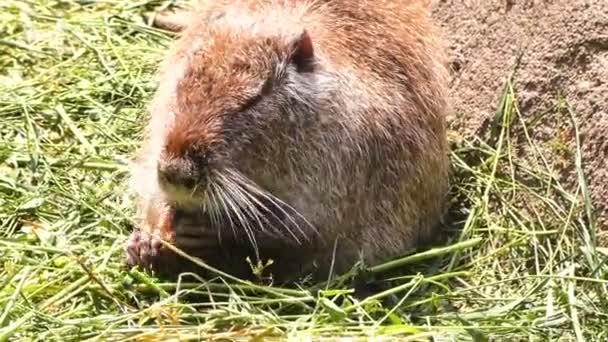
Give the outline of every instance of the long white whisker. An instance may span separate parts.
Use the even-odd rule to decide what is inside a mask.
[[[276,201],[276,197],[266,192],[260,192],[259,195],[262,196],[271,204],[276,208],[280,210],[288,219],[292,223],[302,236],[308,239],[307,235],[294,218]],[[287,209],[291,209],[288,206]]]
[[[260,211],[252,202],[254,202],[268,213],[278,221],[287,231],[294,239],[298,244],[301,243],[299,238],[293,232],[285,222],[281,219],[271,210],[248,191],[244,189],[242,185],[235,183],[235,185],[244,197],[247,202],[251,204],[252,210],[254,210],[257,216]],[[262,217],[267,224],[273,228],[275,232],[281,234],[281,231],[275,226],[266,218],[263,215]],[[297,223],[291,221],[295,224]]]
[[[223,175],[219,175],[225,187],[230,189],[231,195],[238,197],[238,202],[243,204],[246,210],[257,222],[261,231],[266,232],[266,228],[265,227],[260,220],[259,211],[249,199],[248,196],[239,185]]]
[[[195,197],[195,194],[198,189],[200,184],[196,183],[198,184],[195,184],[190,194],[190,197],[193,198]]]
[[[288,225],[271,210],[264,204],[248,191],[242,188],[243,193],[268,213],[277,220],[294,239],[300,245],[301,241]],[[296,222],[289,215],[285,213],[286,217],[299,229]],[[270,225],[276,230],[277,232],[277,228],[273,225]]]
[[[246,180],[240,178],[236,180],[240,182],[241,186],[245,187],[249,189],[249,191],[245,190],[246,193],[252,192],[268,200],[271,204],[282,212],[285,216],[302,235],[307,239],[306,235],[295,220],[280,206],[265,192],[252,185],[248,184]],[[282,222],[287,231],[299,242],[299,240],[288,226],[271,210],[265,205],[256,199],[257,202],[280,222]],[[256,196],[251,195],[252,199]]]
[[[228,206],[225,201],[225,197],[222,192],[218,192],[217,190],[223,191],[222,190],[220,186],[216,185],[216,197],[221,204],[225,211],[229,211],[230,208]],[[238,236],[236,232],[235,224],[234,223],[231,216],[230,214],[226,215],[230,223],[230,226],[232,231],[234,235],[232,236],[236,237]],[[222,227],[217,227],[220,228]]]
[[[302,215],[294,208],[290,205],[279,198],[268,192],[263,190],[250,181],[237,174],[238,179],[242,182],[243,185],[260,195],[261,195],[268,199],[273,201],[275,205],[280,204],[284,205],[286,207],[291,210],[302,219],[304,220],[306,224],[310,226],[316,233],[317,229]]]
[[[257,221],[260,217],[260,212],[255,205],[256,204],[260,206],[273,216],[277,220],[281,222],[285,227],[287,229],[289,229],[275,213],[270,210],[261,202],[241,185],[234,181],[229,178],[222,175],[221,177],[223,178],[225,182],[231,186],[233,191],[238,193],[240,197],[239,199],[245,202],[249,208],[253,217],[254,215]],[[274,225],[271,225],[268,219],[267,219],[262,215],[262,219],[268,224],[275,228]],[[264,226],[261,222],[257,222],[260,224],[263,231],[267,231]],[[275,231],[278,233],[281,231]]]
[[[224,186],[223,199],[227,203],[229,207],[236,216],[245,232],[256,254],[257,259],[259,260],[259,251],[256,239],[253,231],[248,220],[244,217],[241,209],[237,200],[235,204],[234,195],[230,189],[230,187]]]
[[[267,233],[268,231],[267,227],[271,227],[275,233],[281,234],[281,230],[277,229],[266,216],[262,214],[252,201],[251,198],[256,199],[252,195],[245,191],[237,184],[235,184],[233,190],[238,194],[241,201],[245,203],[245,207],[247,211],[255,221],[262,232]]]
[[[218,233],[218,239],[221,244],[221,228],[220,224],[219,215],[217,212],[218,207],[218,203],[216,198],[217,196],[215,193],[215,186],[213,185],[208,188],[209,189],[208,194],[209,206],[205,205],[206,211],[209,215],[211,223]],[[205,204],[208,201],[204,201]]]
[[[250,190],[267,199],[272,203],[288,217],[291,218],[290,214],[287,214],[280,204],[286,207],[292,211],[300,218],[318,235],[318,230],[302,215],[294,208],[277,197],[267,192],[262,190],[258,187],[252,184],[252,182],[239,174],[231,170],[228,170],[235,179],[235,180],[240,182],[244,186]],[[303,232],[301,228],[294,222],[299,231],[308,239],[307,235]]]

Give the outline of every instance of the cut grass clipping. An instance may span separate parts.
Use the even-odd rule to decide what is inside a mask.
[[[1,1],[0,9],[0,340],[115,340],[177,338],[184,339],[325,336],[406,336],[415,340],[428,338],[481,340],[531,337],[585,341],[605,339],[608,315],[605,257],[596,246],[591,205],[582,170],[579,134],[573,109],[560,99],[549,113],[557,120],[569,121],[577,144],[570,161],[578,175],[578,186],[569,192],[560,182],[539,145],[531,138],[537,119],[520,117],[511,79],[506,85],[490,138],[470,140],[453,137],[452,218],[446,228],[453,237],[450,244],[381,265],[370,265],[368,280],[383,285],[382,290],[361,301],[354,298],[350,282],[340,280],[317,287],[287,290],[225,278],[207,282],[165,283],[135,270],[123,270],[123,243],[132,228],[133,203],[124,196],[125,164],[138,144],[145,105],[154,89],[153,71],[172,36],[145,26],[141,14],[166,3],[150,1]],[[184,301],[184,295],[200,293],[212,298],[207,301]],[[528,151],[526,159],[518,156],[521,150]],[[391,278],[381,275],[390,270]]]

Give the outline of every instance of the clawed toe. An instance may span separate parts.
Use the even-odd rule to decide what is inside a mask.
[[[139,248],[140,231],[134,231],[129,237],[126,244],[127,262],[128,267],[132,267],[139,264]]]
[[[157,272],[161,255],[160,251],[162,244],[158,238],[143,231],[137,230],[132,233],[127,242],[126,248],[127,250],[127,264],[129,267],[138,266],[144,270]]]
[[[148,233],[149,229],[143,229],[132,232],[126,243],[126,260],[129,267],[138,266],[144,271],[153,273],[162,278],[175,279],[180,273],[187,272],[197,273],[202,276],[205,272],[186,258],[182,257],[163,244],[158,236]],[[218,232],[207,228],[206,224],[200,218],[186,213],[178,212],[170,219],[170,229],[163,230],[170,232],[170,243],[177,248],[189,255],[217,264],[223,263]],[[157,227],[155,231],[163,231],[162,229]]]

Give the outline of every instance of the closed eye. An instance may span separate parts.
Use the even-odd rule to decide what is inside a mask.
[[[244,104],[241,109],[241,111],[244,111],[256,105],[263,99],[263,95],[262,94],[258,94],[253,97],[247,100]]]
[[[241,108],[241,112],[255,106],[256,105],[262,100],[264,96],[269,95],[272,90],[273,86],[273,82],[271,78],[268,78],[264,83],[261,88],[258,94],[250,98],[245,102]]]

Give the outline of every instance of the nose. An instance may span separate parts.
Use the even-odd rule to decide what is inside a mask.
[[[200,175],[192,162],[185,159],[159,160],[157,164],[157,173],[159,182],[176,186],[191,188],[195,187],[200,180]]]

